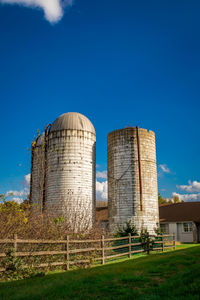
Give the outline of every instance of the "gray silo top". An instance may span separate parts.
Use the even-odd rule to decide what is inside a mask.
[[[50,132],[64,130],[70,129],[87,131],[92,133],[96,135],[94,127],[89,119],[83,115],[79,113],[75,112],[68,112],[70,113],[65,113],[60,116],[55,120],[50,129]]]

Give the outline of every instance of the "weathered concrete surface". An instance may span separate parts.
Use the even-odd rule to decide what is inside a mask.
[[[32,152],[31,193],[31,199],[34,205],[39,207],[41,211],[45,211],[58,217],[64,216],[74,231],[85,230],[92,227],[95,221],[96,195],[96,137],[95,130],[91,122],[84,116],[78,113],[66,113],[56,119],[46,136],[46,147],[43,140],[36,144]]]
[[[33,142],[32,147],[32,156],[31,169],[30,194],[31,200],[33,207],[42,212],[43,192],[44,183],[45,167],[45,146],[44,141],[45,143],[44,136],[44,132],[42,135],[37,138],[35,142]]]
[[[46,192],[45,209],[52,211],[58,216],[65,216],[75,231],[91,228],[95,220],[96,192],[96,135],[90,132],[79,130],[62,130],[62,131],[49,132],[48,140],[47,163],[47,173]]]
[[[108,199],[109,221],[110,230],[112,231],[116,230],[117,226],[123,226],[126,222],[130,220],[140,232],[142,228],[147,229],[150,233],[154,233],[154,229],[157,225],[159,221],[158,203],[157,180],[156,154],[155,145],[155,134],[151,131],[147,132],[147,129],[138,129],[140,145],[141,175],[142,191],[142,200],[143,208],[141,211],[140,202],[139,168],[138,159],[138,155],[137,132],[136,128],[132,127],[114,131],[108,134],[107,142],[108,168]]]

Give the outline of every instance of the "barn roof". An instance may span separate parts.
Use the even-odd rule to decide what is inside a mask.
[[[168,204],[164,204],[159,207],[160,222],[180,222],[189,221],[200,222],[200,202],[184,202],[182,203]]]
[[[200,223],[200,202],[182,202],[184,203],[168,204],[164,204],[159,207],[160,222],[176,222],[193,221],[199,223]],[[106,207],[97,207],[96,210],[96,217],[97,221],[104,221],[108,220],[108,208]]]
[[[107,221],[108,219],[108,207],[97,207],[96,210],[96,220],[99,221]]]

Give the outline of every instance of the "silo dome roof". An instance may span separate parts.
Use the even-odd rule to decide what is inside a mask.
[[[60,116],[55,120],[50,129],[50,132],[56,131],[69,129],[82,130],[90,132],[94,134],[95,134],[95,130],[94,127],[89,119],[83,115],[79,113],[75,112],[68,112],[70,113],[65,113]]]

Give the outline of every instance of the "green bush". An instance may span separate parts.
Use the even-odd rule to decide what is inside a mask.
[[[125,225],[125,226],[122,227],[118,226],[117,233],[114,235],[117,237],[124,237],[129,235],[130,233],[133,237],[134,235],[138,235],[138,234],[137,230],[133,224],[131,224],[131,220],[129,221],[127,221]]]
[[[131,220],[129,221],[127,221],[125,225],[122,227],[118,226],[117,233],[116,231],[115,237],[127,237],[127,239],[119,240],[113,242],[113,246],[128,245],[127,244],[129,243],[129,239],[128,237],[130,233],[132,237],[133,236],[138,236],[138,232],[136,228],[131,222]],[[114,252],[120,253],[124,253],[129,251],[129,248],[126,246],[123,248],[115,249]],[[136,246],[132,246],[131,249],[132,251],[136,251],[141,249],[142,248],[138,245]],[[132,238],[131,241],[133,243],[137,243],[139,242],[139,238]]]
[[[6,253],[6,258],[3,260],[2,265],[2,266],[5,270],[5,271],[0,273],[0,277],[1,276],[3,280],[16,280],[28,278],[35,276],[39,276],[44,275],[44,273],[37,270],[32,266],[27,266],[22,258],[17,257],[16,254],[15,250],[14,248],[10,248]]]

